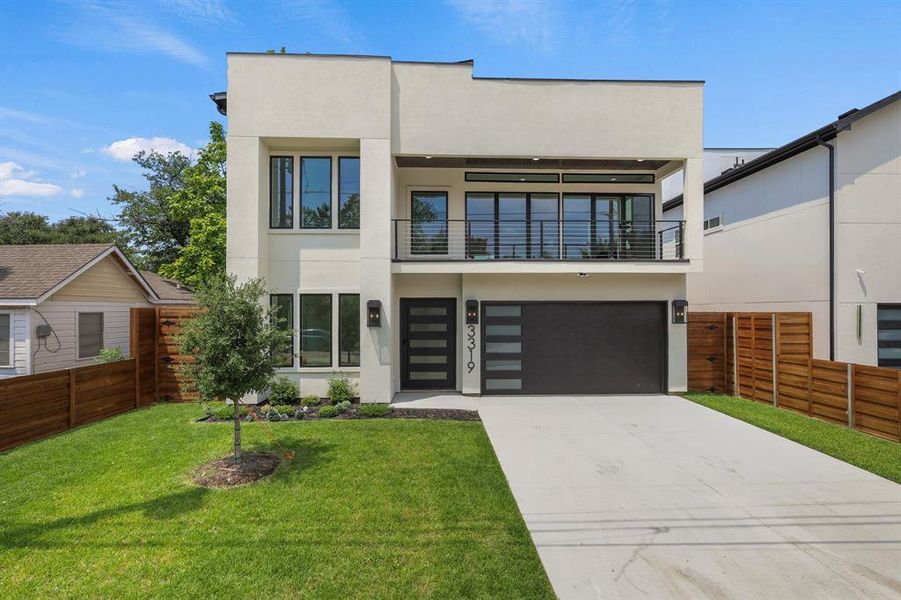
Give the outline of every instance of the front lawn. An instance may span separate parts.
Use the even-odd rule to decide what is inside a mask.
[[[803,415],[745,399],[718,395],[691,393],[683,395],[688,399],[824,453],[901,484],[901,444],[878,438]]]
[[[193,423],[200,414],[198,405],[157,405],[0,454],[0,587],[4,598],[37,597],[280,597],[377,598],[442,597],[551,598],[553,593],[483,428],[480,422],[397,420],[322,421],[266,424],[283,447],[297,454],[293,462],[283,464],[271,479],[231,490],[212,490],[191,485],[189,476],[194,466],[229,453],[231,429],[228,424]],[[244,424],[246,449],[278,449],[259,424]]]

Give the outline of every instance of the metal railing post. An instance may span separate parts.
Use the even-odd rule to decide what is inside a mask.
[[[396,261],[399,257],[398,252],[398,221],[396,218],[393,223],[394,227],[394,258]]]

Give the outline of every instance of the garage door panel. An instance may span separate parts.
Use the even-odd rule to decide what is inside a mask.
[[[521,304],[521,344],[513,349],[507,336],[486,335],[484,365],[485,393],[566,394],[619,393],[657,393],[665,390],[666,344],[665,302],[627,302],[585,303],[537,302]],[[497,323],[486,306],[484,332],[509,333],[496,328]],[[502,359],[516,361],[521,370],[512,372],[500,363]],[[512,389],[513,383],[498,380],[522,377],[519,389]],[[503,310],[493,312],[509,312],[512,308],[507,304]]]

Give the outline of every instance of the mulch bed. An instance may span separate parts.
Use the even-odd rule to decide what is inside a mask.
[[[205,464],[197,468],[193,475],[192,479],[196,484],[206,487],[221,489],[234,487],[251,483],[271,475],[282,461],[276,454],[265,452],[252,452],[243,454],[240,462],[236,464],[231,455]]]
[[[388,413],[382,416],[371,416],[360,414],[358,410],[359,404],[355,402],[347,412],[328,418],[319,417],[318,410],[322,405],[309,407],[300,417],[282,417],[279,421],[326,420],[374,419],[424,419],[470,421],[481,421],[478,412],[473,410],[428,408],[401,408],[395,407]],[[202,422],[231,422],[231,419],[218,419],[212,416],[207,416],[197,419]],[[250,409],[255,411],[258,419],[267,420],[264,415],[265,411],[256,406]],[[248,416],[241,419],[248,422],[255,420],[252,416]]]

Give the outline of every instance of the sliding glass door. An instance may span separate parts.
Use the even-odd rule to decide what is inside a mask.
[[[622,259],[655,258],[655,232],[653,195],[629,195],[577,193],[563,195],[563,213],[564,257],[568,259]]]
[[[484,258],[507,260],[550,258],[559,258],[559,241],[558,223],[559,219],[558,196],[553,193],[497,193],[471,192],[466,194],[467,242],[467,253],[469,258],[477,259]]]

